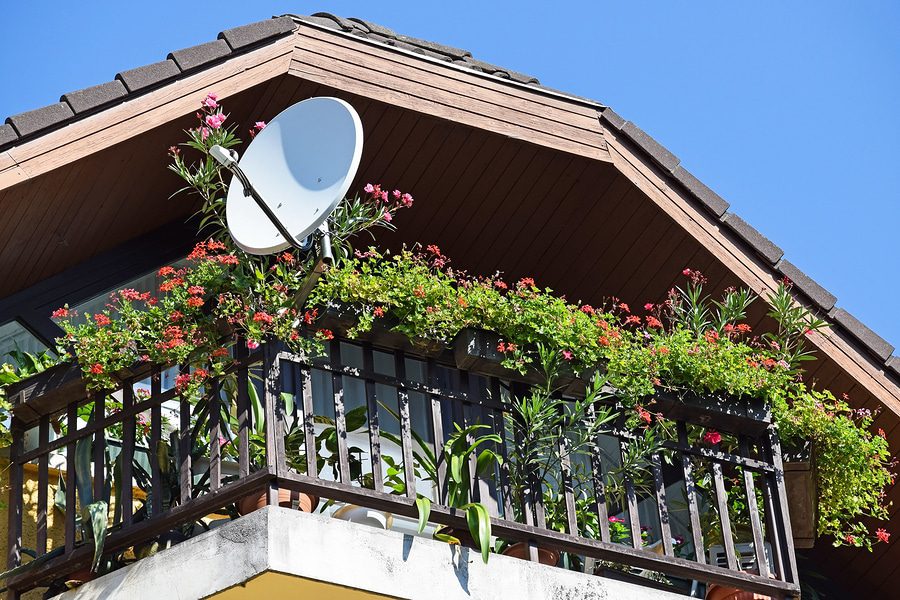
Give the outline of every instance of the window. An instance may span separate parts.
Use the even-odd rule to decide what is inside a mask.
[[[46,345],[17,321],[12,321],[0,326],[0,362],[9,362],[11,359],[10,353],[17,350],[35,354],[48,349]]]

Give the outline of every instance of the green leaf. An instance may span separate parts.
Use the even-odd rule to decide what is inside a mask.
[[[248,385],[247,388],[251,406],[254,430],[259,434],[263,434],[265,429],[265,423],[264,410],[255,386],[252,381],[248,381]]]
[[[467,522],[471,533],[481,551],[483,560],[486,564],[489,558],[490,550],[491,526],[489,513],[486,507],[480,503],[470,503],[465,506]]]
[[[294,411],[294,394],[287,392],[281,392],[281,398],[284,403],[285,407],[285,415],[292,415]]]
[[[353,432],[365,426],[367,422],[367,407],[363,405],[347,412],[345,416],[346,428],[348,432]]]
[[[107,502],[102,500],[86,505],[82,512],[82,521],[85,528],[89,528],[92,533],[95,546],[94,555],[91,570],[95,572],[101,558],[106,536],[108,520],[108,506]]]
[[[415,502],[419,513],[418,532],[421,534],[424,530],[430,515],[431,507],[431,500],[422,496],[418,496]]]
[[[76,444],[75,453],[75,469],[76,487],[78,494],[78,499],[81,505],[85,506],[93,502],[91,459],[92,439],[90,437],[79,440]]]
[[[462,470],[464,461],[464,457],[457,454],[452,454],[450,457],[450,464],[451,468],[450,472],[452,480],[457,484],[461,485],[464,483]]]

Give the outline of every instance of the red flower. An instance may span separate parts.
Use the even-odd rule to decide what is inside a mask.
[[[295,259],[292,253],[288,252],[284,252],[277,257],[278,262],[282,262],[288,264],[294,264]]]
[[[629,305],[623,302],[618,304],[618,308],[627,313],[631,312],[630,311]]]
[[[653,310],[654,306],[654,304],[650,303],[648,303],[644,305],[644,309],[647,311],[649,311]]]
[[[508,289],[508,285],[504,282],[501,280],[495,280],[493,284],[496,288],[500,290],[504,290]]]
[[[705,337],[706,341],[711,344],[716,344],[720,337],[717,331],[713,330],[706,331]]]
[[[306,311],[304,315],[304,322],[308,325],[312,324],[317,317],[318,309],[314,309],[311,311]]]
[[[51,317],[55,319],[68,318],[70,314],[68,308],[64,307],[56,310],[52,312]]]
[[[598,338],[598,342],[601,346],[608,347],[610,343],[609,339],[605,336],[602,336]]]
[[[878,428],[877,433],[877,435],[883,438],[886,438],[886,434],[884,430],[882,428]]]
[[[646,322],[649,327],[658,328],[662,328],[662,324],[656,317],[650,316],[646,316]]]
[[[884,528],[880,528],[876,530],[876,535],[880,542],[888,543],[891,534],[887,532]]]
[[[426,294],[425,293],[423,286],[419,286],[414,289],[413,294],[418,298],[424,298]]]
[[[176,389],[180,391],[189,384],[191,380],[191,376],[188,374],[182,374],[177,376],[175,381]]]
[[[205,293],[205,289],[201,286],[195,285],[191,285],[187,290],[190,295],[202,295]]]
[[[715,445],[721,442],[722,437],[717,431],[713,430],[709,430],[703,435],[702,441],[711,445]]]
[[[533,278],[527,277],[529,278],[523,278],[519,280],[518,285],[520,287],[533,287],[535,286],[535,282]]]
[[[852,545],[856,545],[856,540],[855,536],[854,536],[850,534],[846,535],[845,540],[847,543]]]
[[[381,307],[375,307],[373,311],[374,316],[379,317],[379,318],[384,316],[384,309]]]
[[[412,196],[408,193],[404,193],[401,198],[401,204],[405,207],[410,209],[413,204],[414,200]]]
[[[639,404],[635,409],[638,414],[639,418],[644,421],[648,424],[652,424],[652,417],[651,413],[641,406]]]
[[[742,323],[737,325],[736,329],[740,332],[742,333],[746,333],[751,331],[751,326],[745,323]]]
[[[457,303],[460,307],[464,308],[468,307],[468,302],[461,296],[457,298]]]
[[[497,347],[497,351],[501,353],[505,353],[506,351],[506,344],[502,341],[498,343]]]
[[[196,296],[192,296],[187,299],[186,303],[189,307],[196,308],[202,307],[205,301],[201,298]]]
[[[199,368],[195,369],[192,375],[195,379],[205,379],[209,374],[207,370],[202,368]]]
[[[635,315],[629,315],[625,320],[625,324],[632,324],[639,325],[641,322],[640,317],[639,317]]]
[[[264,311],[255,312],[252,318],[254,322],[262,323],[269,326],[273,321],[273,317]]]
[[[686,276],[690,276],[692,272],[691,269],[687,268],[685,268],[682,272],[683,275]]]
[[[595,310],[592,306],[588,305],[584,305],[579,309],[584,313],[590,315],[591,315],[595,314]]]
[[[211,357],[215,358],[227,356],[229,353],[228,349],[224,347],[220,347],[216,349],[211,353]]]
[[[94,363],[90,368],[90,373],[96,375],[103,374],[104,370],[103,366],[99,363]]]
[[[111,322],[110,318],[107,315],[100,313],[94,315],[94,319],[97,325],[101,327],[105,326],[110,324]]]
[[[260,344],[256,341],[251,339],[247,339],[249,340],[246,343],[248,349],[253,350],[254,350],[258,348]]]
[[[158,275],[161,277],[167,277],[175,274],[175,269],[170,266],[165,266],[158,270]]]
[[[321,339],[326,340],[330,340],[334,339],[334,335],[332,331],[328,329],[319,329],[316,335]]]
[[[669,350],[666,346],[662,346],[657,349],[658,353],[664,355],[668,355],[670,351]]]
[[[426,247],[426,250],[430,253],[435,255],[436,256],[441,256],[441,252],[439,247],[437,245],[431,244]]]

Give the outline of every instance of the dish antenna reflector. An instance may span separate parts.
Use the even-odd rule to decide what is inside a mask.
[[[323,260],[330,258],[331,248],[328,236],[327,219],[347,192],[358,169],[362,151],[363,134],[360,117],[350,104],[338,98],[318,97],[302,101],[289,107],[280,113],[258,134],[239,160],[237,153],[216,145],[209,152],[218,162],[233,173],[226,197],[226,220],[229,232],[238,247],[250,254],[261,255],[276,253],[292,246],[307,251],[312,245],[311,235],[321,229]]]

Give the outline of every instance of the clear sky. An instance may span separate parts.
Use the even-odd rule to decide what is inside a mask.
[[[537,76],[546,85],[603,102],[650,133],[680,158],[686,167],[726,199],[739,214],[784,249],[788,258],[838,296],[838,303],[900,348],[900,233],[900,2],[894,0],[849,2],[828,0],[778,2],[662,1],[497,2],[460,0],[454,2],[252,1],[221,0],[217,2],[6,2],[0,32],[0,115],[13,114],[55,102],[62,93],[110,80],[118,71],[161,60],[170,51],[213,39],[220,30],[284,13],[310,14],[320,11],[368,19],[407,34],[469,49],[477,58]]]

